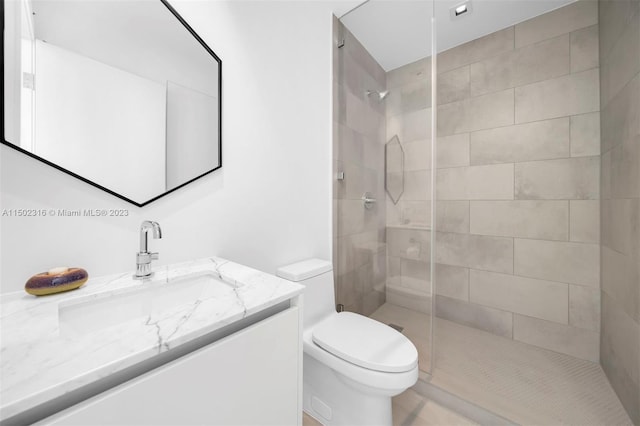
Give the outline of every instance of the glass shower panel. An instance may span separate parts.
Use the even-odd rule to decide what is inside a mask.
[[[335,24],[336,46],[334,52],[334,100],[336,107],[334,141],[334,225],[334,256],[337,302],[346,309],[364,314],[398,329],[415,344],[418,350],[420,370],[430,373],[432,342],[431,335],[433,290],[431,283],[431,228],[432,142],[431,73],[433,3],[429,1],[370,0],[343,16]]]
[[[625,391],[617,388],[622,405],[610,388],[621,377],[610,373],[625,368],[623,358],[633,352],[611,339],[612,324],[618,312],[611,283],[633,282],[623,265],[639,251],[615,244],[610,227],[613,220],[632,239],[628,218],[614,213],[626,195],[625,153],[637,152],[637,131],[627,131],[638,115],[627,99],[637,100],[638,70],[622,73],[631,57],[638,62],[640,8],[616,0],[474,1],[436,1],[437,37],[437,184],[435,190],[438,231],[436,235],[437,283],[434,316],[435,352],[429,384],[518,424],[631,424],[623,410]]]

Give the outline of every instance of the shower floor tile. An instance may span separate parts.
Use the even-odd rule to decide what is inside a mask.
[[[465,417],[420,395],[411,389],[410,389],[393,398],[393,426],[469,426],[478,424]]]
[[[436,386],[516,423],[527,425],[631,425],[630,420],[611,387],[600,365],[498,336],[438,318],[435,324],[435,365],[430,382]],[[427,339],[430,316],[386,303],[371,316],[385,323],[391,322],[405,328],[405,335],[415,343],[419,352],[428,351]],[[424,355],[420,354],[421,367]],[[409,324],[405,321],[418,322]]]

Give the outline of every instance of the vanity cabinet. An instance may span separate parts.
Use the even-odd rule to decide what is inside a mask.
[[[38,422],[38,425],[271,425],[301,425],[301,369],[302,359],[300,311],[296,305],[208,345]]]

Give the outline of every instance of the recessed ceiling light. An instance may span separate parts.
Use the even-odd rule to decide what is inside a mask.
[[[451,19],[456,19],[460,18],[465,15],[469,15],[467,14],[472,11],[471,2],[470,0],[463,3],[459,4],[455,6],[450,9],[450,13]]]

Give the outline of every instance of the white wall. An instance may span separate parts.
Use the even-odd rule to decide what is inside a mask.
[[[214,168],[219,165],[218,124],[219,109],[218,104],[218,97],[211,96],[186,87],[181,86],[168,80],[166,87],[166,189],[172,189]]]
[[[165,85],[116,68],[51,44],[36,40],[36,66],[37,70],[35,137],[33,153],[130,199],[142,203],[165,192],[166,122],[167,98]]]
[[[151,249],[161,252],[157,265],[211,255],[218,255],[272,273],[278,265],[311,256],[331,258],[331,26],[332,2],[214,2],[174,0],[172,4],[223,60],[223,169],[143,208],[137,208],[43,164],[37,162],[5,146],[1,147],[0,204],[3,209],[18,208],[121,208],[130,210],[127,218],[54,217],[32,218],[1,217],[2,232],[1,287],[3,292],[20,290],[29,276],[55,265],[83,266],[94,276],[120,271],[133,271],[138,244],[138,226],[143,219],[157,220],[163,228],[164,240],[150,242]]]

